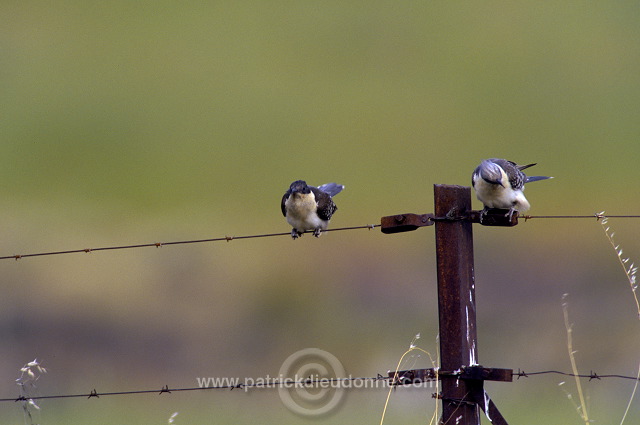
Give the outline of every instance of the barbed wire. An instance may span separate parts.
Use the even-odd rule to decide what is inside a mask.
[[[123,245],[92,248],[52,251],[36,253],[1,256],[0,260],[12,259],[17,260],[30,257],[48,256],[69,254],[119,250],[153,247],[159,248],[164,246],[219,242],[224,241],[229,242],[234,240],[263,238],[283,236],[291,236],[291,232],[283,232],[279,233],[271,233],[237,236],[228,236],[213,238],[191,240],[173,241]],[[345,227],[328,229],[322,232],[330,232],[363,229],[373,229],[380,226],[380,224],[368,224],[368,225]],[[306,231],[305,233],[313,233],[313,231]]]
[[[518,216],[526,221],[533,219],[593,219],[600,220],[606,218],[640,218],[640,215],[610,215],[602,213],[597,213],[590,215],[520,215]]]
[[[623,379],[636,381],[640,380],[637,376],[629,376],[617,374],[606,374],[600,375],[592,371],[588,374],[577,374],[565,372],[554,370],[534,372],[526,372],[519,369],[517,373],[514,372],[514,376],[518,379],[522,377],[527,378],[532,376],[550,374],[560,375],[570,377],[584,378],[588,378],[590,382],[592,380],[611,379],[613,378],[618,379]]]
[[[296,380],[292,379],[247,379],[241,383],[237,377],[237,383],[217,385],[205,385],[194,387],[170,388],[167,384],[160,389],[101,392],[94,389],[87,393],[34,396],[33,397],[21,395],[17,397],[5,398],[0,398],[0,403],[7,402],[15,402],[35,400],[81,398],[87,399],[114,396],[124,396],[150,394],[156,394],[160,395],[181,392],[217,390],[227,390],[232,391],[237,389],[245,391],[252,389],[263,389],[287,387],[298,388],[304,386],[342,384],[359,381],[368,382],[387,381],[389,386],[398,387],[405,386],[401,383],[394,382],[392,378],[379,374],[375,377],[318,378],[308,378]],[[520,369],[512,375],[518,379],[545,375],[559,375],[569,377],[576,377],[590,380],[619,379],[638,381],[639,377],[616,374],[598,374],[592,371],[588,374],[576,374],[554,370],[529,372]],[[408,384],[423,383],[428,380],[422,381],[413,381]],[[367,388],[365,384],[360,387]],[[221,377],[219,381],[225,381]],[[437,379],[429,379],[434,382]]]
[[[15,398],[0,398],[0,402],[15,402],[33,400],[74,398],[98,398],[102,396],[122,396],[146,394],[156,394],[160,395],[165,393],[182,392],[216,390],[233,390],[238,389],[246,391],[250,389],[262,389],[288,387],[293,387],[297,388],[303,386],[320,385],[329,385],[339,383],[344,383],[358,381],[367,381],[372,382],[384,380],[389,380],[389,378],[381,375],[375,377],[322,378],[316,379],[307,378],[298,380],[290,379],[265,379],[264,382],[257,380],[252,383],[240,383],[238,377],[238,383],[217,385],[205,385],[196,387],[176,388],[169,388],[168,384],[159,389],[104,392],[100,393],[95,389],[88,393],[35,396],[31,397],[22,395]],[[220,381],[225,380],[221,377]]]
[[[159,248],[165,246],[195,244],[200,243],[229,242],[235,240],[263,238],[286,236],[291,236],[291,232],[279,232],[277,233],[269,233],[250,235],[234,236],[189,240],[135,244],[102,247],[52,251],[41,252],[37,253],[19,254],[0,256],[0,260],[19,260],[24,258],[83,253],[89,253],[103,251],[109,251],[131,249],[154,247]],[[520,215],[519,217],[526,222],[533,219],[593,219],[600,220],[606,218],[640,218],[640,215],[607,215],[603,213],[597,213],[589,215]],[[379,224],[368,224],[366,225],[344,227],[328,229],[322,232],[331,232],[364,229],[374,229],[382,226]],[[313,233],[313,231],[306,231],[302,233]]]

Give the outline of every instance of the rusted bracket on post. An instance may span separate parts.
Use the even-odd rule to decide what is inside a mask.
[[[518,211],[513,211],[501,209],[490,208],[482,211],[477,211],[473,210],[468,212],[468,220],[474,223],[478,223],[485,226],[510,227],[516,226],[518,223],[518,219],[519,215]]]
[[[439,380],[439,370],[435,368],[431,368],[427,369],[421,369],[397,371],[388,371],[389,384],[395,386],[408,385]]]
[[[425,369],[406,370],[397,372],[393,371],[388,372],[389,381],[390,385],[398,386],[405,385],[413,385],[430,381],[436,381],[442,379],[449,379],[464,380],[468,381],[470,390],[464,399],[455,400],[451,399],[446,400],[447,402],[459,405],[477,405],[485,414],[488,420],[494,425],[508,425],[506,420],[488,395],[484,389],[484,381],[493,381],[512,382],[513,378],[513,369],[485,368],[481,366],[467,366],[455,371],[446,371],[433,368]]]
[[[456,371],[446,371],[433,368],[423,369],[406,370],[397,372],[393,371],[387,372],[391,385],[406,385],[419,383],[442,379],[453,378],[467,380],[513,382],[513,369],[487,368],[480,366],[468,366]]]
[[[460,214],[454,211],[442,217],[437,217],[433,214],[418,214],[408,213],[382,217],[381,220],[381,231],[386,234],[398,233],[416,230],[421,227],[434,225],[437,221],[467,221],[481,224],[485,226],[508,227],[512,227],[518,224],[518,212],[514,211],[511,215],[509,210],[497,209],[488,209],[484,211],[471,210]]]
[[[381,217],[381,231],[386,234],[397,233],[415,230],[420,227],[435,225],[435,218],[433,214],[425,214],[421,215],[408,213],[406,214],[401,214],[390,216]]]

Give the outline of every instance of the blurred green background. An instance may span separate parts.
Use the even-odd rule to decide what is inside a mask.
[[[640,4],[636,2],[491,2],[457,3],[378,1],[64,2],[1,2],[0,11],[0,255],[290,231],[278,208],[281,196],[293,180],[304,179],[315,185],[333,181],[346,185],[332,227],[378,224],[381,216],[407,212],[433,212],[433,183],[469,185],[471,172],[483,157],[504,157],[520,163],[538,162],[532,173],[556,177],[527,187],[533,214],[639,214],[637,161],[640,157]],[[37,357],[49,371],[38,383],[37,395],[197,386],[196,377],[273,377],[289,354],[313,346],[333,353],[352,376],[375,376],[393,369],[417,332],[420,348],[437,353],[437,313],[433,227],[410,233],[383,236],[377,229],[330,233],[319,239],[282,237],[1,261],[0,397],[17,397],[15,381],[23,364]],[[564,292],[568,297],[577,361],[582,372],[637,374],[640,344],[637,313],[629,284],[600,225],[594,220],[541,220],[524,221],[514,229],[474,227],[480,364],[491,367],[570,371],[561,305]],[[294,415],[283,406],[276,391],[219,391],[41,401],[36,417],[41,424],[165,423],[174,411],[177,423],[379,423],[387,392],[383,389],[352,391],[337,413],[315,420]],[[578,398],[573,380],[549,375],[485,385],[510,424],[582,424],[566,391]],[[634,386],[632,380],[583,381],[595,423],[619,423]],[[400,389],[392,394],[385,423],[428,423],[433,410],[432,391]],[[626,255],[640,262],[639,221],[613,218],[609,223]],[[0,404],[0,423],[24,423],[18,403]],[[403,367],[432,367],[426,355],[405,361]],[[639,403],[633,402],[626,424],[640,421]]]

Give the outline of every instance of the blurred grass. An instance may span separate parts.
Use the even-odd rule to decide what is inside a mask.
[[[382,215],[432,210],[432,183],[469,185],[471,171],[483,157],[502,156],[522,163],[539,162],[534,171],[557,179],[527,187],[533,214],[637,213],[640,202],[632,189],[637,178],[640,92],[639,9],[635,3],[531,2],[457,5],[422,2],[236,2],[179,4],[172,2],[3,2],[0,6],[0,197],[0,230],[3,254],[288,231],[277,204],[291,181],[302,178],[315,185],[334,180],[348,187],[339,197],[333,226],[375,224]],[[18,367],[38,355],[50,369],[41,391],[81,392],[96,386],[112,389],[193,385],[197,376],[258,376],[276,372],[284,358],[299,349],[317,345],[337,355],[351,373],[367,376],[391,369],[417,331],[435,352],[436,319],[434,250],[429,228],[408,235],[384,236],[375,231],[340,232],[293,242],[285,238],[3,262],[1,389],[11,395]],[[638,351],[629,347],[635,317],[629,287],[597,223],[532,221],[511,229],[475,230],[480,359],[492,367],[568,368],[559,296],[570,291],[579,367],[635,375]],[[180,409],[179,422],[189,415],[218,415],[220,423],[297,422],[272,394],[251,398],[209,394],[180,401],[171,412],[161,412],[146,398],[95,403],[47,404],[42,413],[42,423],[81,423],[99,409],[106,421],[122,423],[117,411],[127,410],[136,421],[161,421]],[[555,380],[533,380],[496,387],[494,401],[518,423],[565,423],[578,418]],[[631,389],[615,384],[610,393],[595,389],[593,418],[621,415]],[[630,258],[640,251],[636,221],[611,221],[619,241]],[[377,419],[353,402],[326,423]],[[426,409],[413,414],[413,398],[394,414],[404,422],[424,421]],[[0,406],[2,418],[15,414],[14,406]],[[381,411],[385,394],[375,394],[375,404]]]

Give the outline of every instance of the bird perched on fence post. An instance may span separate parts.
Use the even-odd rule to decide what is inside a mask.
[[[529,209],[530,205],[523,193],[525,183],[552,178],[545,176],[527,176],[521,171],[537,164],[518,165],[514,162],[503,159],[493,158],[484,160],[477,166],[472,175],[472,184],[475,190],[477,198],[484,204],[483,214],[490,208],[509,209],[507,216],[511,217],[515,211],[522,212]]]
[[[318,187],[309,186],[304,180],[298,180],[293,182],[282,198],[281,205],[281,210],[287,221],[292,227],[291,235],[294,240],[299,237],[306,231],[313,231],[314,236],[319,237],[324,230],[327,230],[330,219],[338,208],[331,198],[344,189],[343,185],[332,183],[325,184]]]

